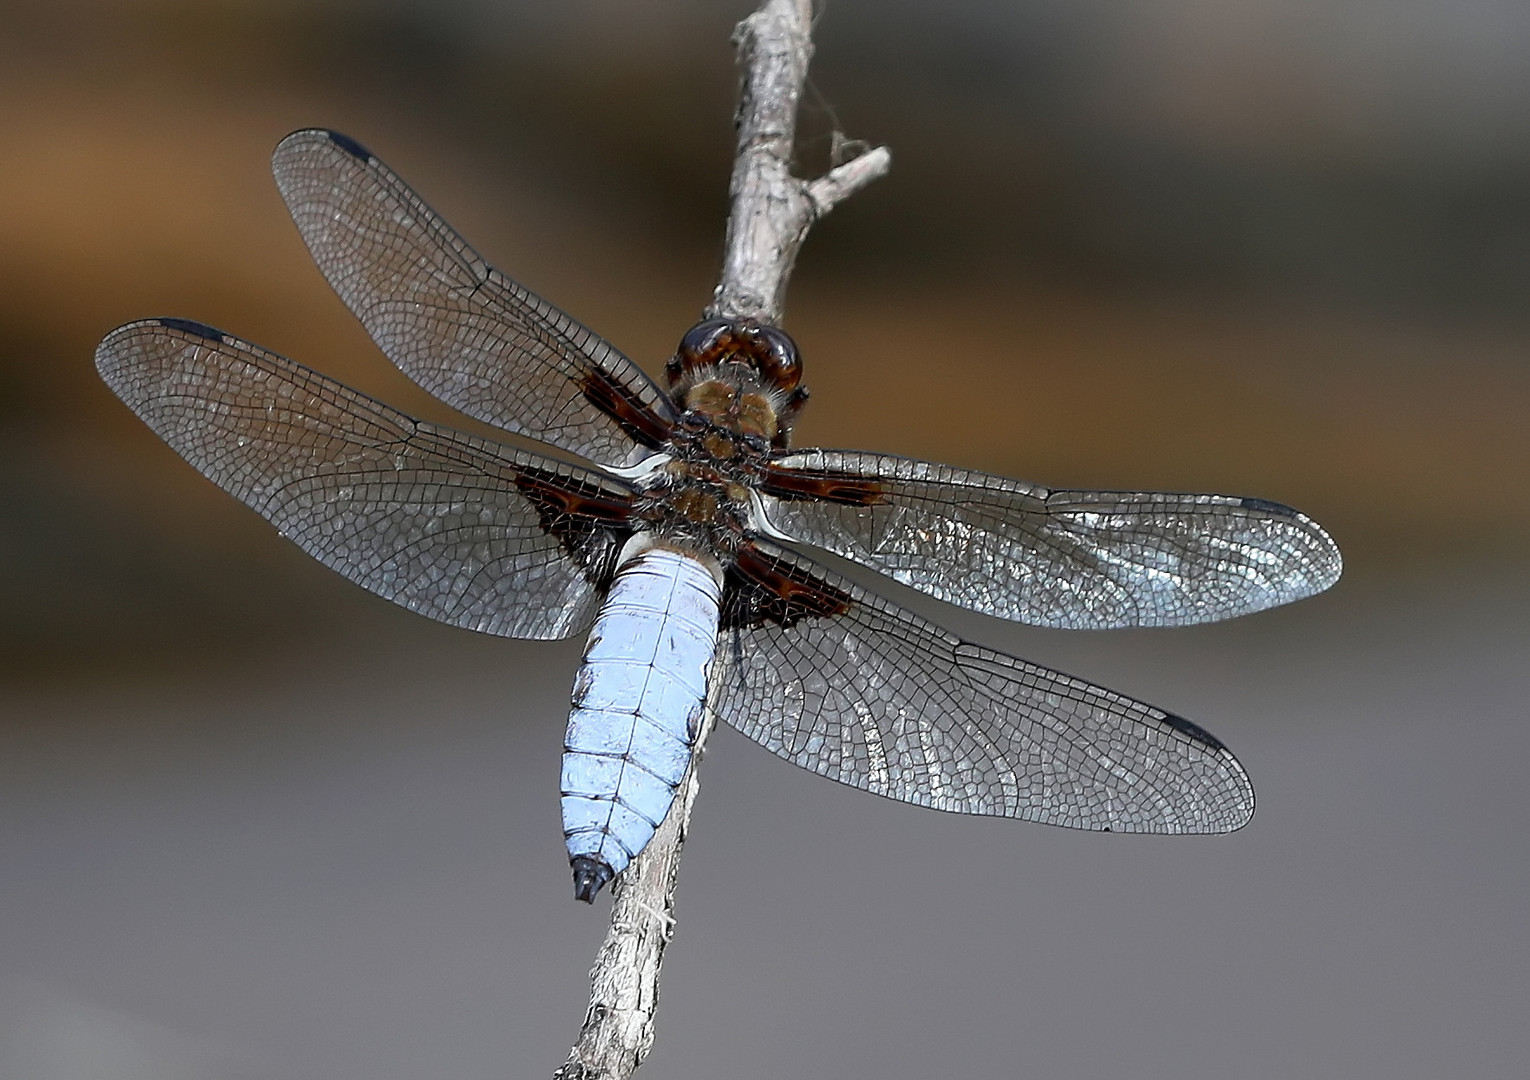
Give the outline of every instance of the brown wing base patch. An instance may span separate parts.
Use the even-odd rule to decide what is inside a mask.
[[[885,495],[881,486],[875,481],[852,473],[823,469],[807,469],[787,468],[766,464],[759,488],[763,493],[785,500],[799,500],[810,499],[857,506],[875,505],[884,501]]]
[[[591,367],[585,373],[580,384],[581,391],[586,400],[614,420],[628,436],[645,447],[656,450],[662,448],[671,436],[672,422],[651,409],[634,395],[630,389],[599,368]]]
[[[853,598],[797,565],[764,553],[752,544],[745,544],[739,549],[734,563],[727,569],[721,625],[723,629],[747,628],[767,623],[790,627],[805,618],[827,618],[847,612],[854,603]]]
[[[569,479],[554,472],[523,468],[515,477],[516,488],[537,510],[542,528],[578,563],[590,581],[603,583],[614,573],[616,554],[633,530],[629,522],[634,501],[609,492],[595,491],[571,485]]]

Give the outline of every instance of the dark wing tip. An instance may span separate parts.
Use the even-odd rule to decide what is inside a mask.
[[[202,323],[192,320],[170,317],[163,317],[151,321],[163,327],[221,344],[223,343],[224,335],[221,331]]]
[[[311,146],[317,143],[330,143],[349,155],[365,163],[375,159],[374,155],[364,146],[354,139],[340,132],[323,128],[304,128],[290,133],[278,143],[274,156],[275,161],[280,162],[284,153],[290,153],[295,146]]]
[[[185,338],[226,346],[232,339],[220,330],[194,320],[171,317],[157,317],[131,322],[113,329],[98,344],[94,357],[96,370],[108,387],[142,417],[141,408],[152,369],[173,353],[186,348]],[[185,337],[180,339],[167,334],[166,330]]]
[[[1300,599],[1326,590],[1336,583],[1342,573],[1343,559],[1338,545],[1322,526],[1297,510],[1282,503],[1255,497],[1242,497],[1238,499],[1240,508],[1272,518],[1280,518],[1292,523],[1292,527],[1304,533],[1313,547],[1311,554],[1315,568],[1322,571],[1313,575],[1310,589],[1288,599]]]
[[[591,904],[600,890],[613,876],[611,868],[604,861],[585,856],[579,856],[571,859],[576,899]]]
[[[95,354],[95,365],[99,374],[120,396],[123,392],[124,380],[128,378],[126,372],[136,364],[134,348],[124,344],[148,331],[152,336],[165,329],[222,345],[225,341],[225,335],[217,329],[193,320],[170,317],[160,317],[130,322],[114,329],[106,335],[98,345]]]
[[[1163,723],[1204,746],[1214,754],[1225,767],[1227,772],[1241,791],[1241,798],[1235,801],[1242,804],[1242,813],[1236,816],[1228,815],[1223,826],[1204,831],[1229,833],[1240,830],[1249,823],[1254,813],[1255,799],[1252,783],[1243,767],[1232,752],[1216,736],[1193,722],[1176,714],[1164,712],[1162,718]]]

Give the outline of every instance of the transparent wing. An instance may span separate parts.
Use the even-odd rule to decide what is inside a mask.
[[[947,811],[1010,817],[1082,829],[1169,833],[1213,833],[1237,830],[1251,818],[1255,800],[1247,774],[1217,739],[1183,718],[1064,674],[959,639],[793,553],[763,541],[745,548],[728,578],[722,634],[711,674],[709,706],[718,717],[786,759],[832,779],[891,798]]]
[[[318,267],[389,359],[413,380],[447,404],[481,421],[552,444],[599,463],[621,467],[635,463],[662,442],[674,415],[667,398],[644,372],[601,338],[492,268],[383,163],[344,135],[308,129],[286,137],[274,152],[273,169],[278,187]]]
[[[204,475],[260,513],[303,550],[368,590],[426,616],[461,627],[509,637],[558,638],[587,627],[614,566],[630,492],[594,472],[415,420],[291,361],[196,322],[163,318],[129,324],[108,334],[96,351],[97,368],[111,389],[164,440]]]
[[[1211,495],[1052,490],[992,475],[882,454],[810,449],[776,459],[762,487],[766,520],[780,533],[879,570],[897,581],[968,609],[1036,625],[1082,629],[1186,625],[1230,618],[1304,598],[1332,586],[1343,565],[1337,545],[1313,520],[1286,506],[1258,499]]]

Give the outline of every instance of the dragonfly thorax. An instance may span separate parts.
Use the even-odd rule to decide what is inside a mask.
[[[704,452],[683,455],[684,447],[674,448],[683,454],[666,462],[642,479],[635,514],[649,532],[684,549],[710,553],[725,562],[729,561],[741,542],[750,512],[749,490],[735,462],[714,460]]]
[[[705,380],[687,390],[682,402],[686,410],[721,430],[718,434],[728,433],[773,444],[780,431],[778,413],[781,406],[772,393],[738,385],[722,376]],[[725,437],[714,437],[712,451],[716,457],[731,457],[734,449]]]

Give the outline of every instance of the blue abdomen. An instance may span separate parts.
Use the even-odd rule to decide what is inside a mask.
[[[641,552],[621,566],[594,623],[574,688],[562,767],[562,813],[568,852],[575,869],[577,896],[587,900],[643,849],[667,813],[686,770],[702,721],[706,692],[706,673],[716,648],[720,591],[717,579],[707,565],[680,551],[654,547]]]

